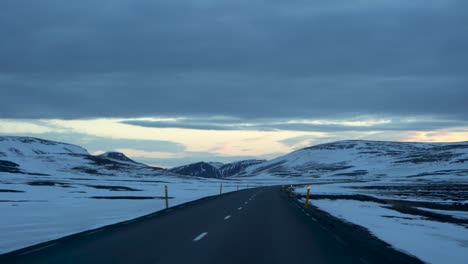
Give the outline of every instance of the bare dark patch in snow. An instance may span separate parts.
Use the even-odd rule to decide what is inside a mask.
[[[4,160],[0,160],[0,172],[17,173],[22,173],[20,169],[19,170],[19,165],[13,162]]]
[[[50,181],[31,181],[33,182],[29,182],[26,184],[33,186],[54,186],[66,188],[71,188],[71,186],[69,184],[60,182]]]
[[[85,186],[92,187],[98,189],[106,189],[112,191],[141,191],[143,190],[137,189],[136,189],[124,186],[116,186],[98,185],[87,185]]]
[[[0,192],[4,192],[19,193],[24,193],[24,191],[20,190],[5,189],[0,189]]]
[[[334,175],[336,176],[363,176],[369,173],[368,172],[367,170],[354,170],[356,171],[345,173],[340,173]]]
[[[124,199],[129,200],[138,200],[157,199],[165,199],[165,197],[161,196],[92,196],[91,199],[103,199],[120,200]],[[168,199],[172,199],[175,197],[168,197]]]

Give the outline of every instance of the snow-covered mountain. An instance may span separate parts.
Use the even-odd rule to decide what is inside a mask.
[[[219,170],[219,169],[212,165],[208,163],[204,162],[196,162],[198,163],[194,163],[170,169],[170,171],[171,171],[178,174],[185,175],[201,177],[206,178],[222,178],[223,176]]]
[[[0,139],[0,157],[14,157],[31,156],[35,156],[53,154],[75,154],[90,155],[84,148],[74,145],[65,143],[51,141],[37,138],[27,137],[1,136]]]
[[[284,177],[295,177],[302,176],[319,177],[324,176],[350,178],[361,177],[365,178],[374,177],[411,177],[415,178],[436,177],[442,178],[446,175],[468,176],[468,142],[448,143],[415,143],[348,140],[318,145],[302,149],[266,162],[248,167],[236,176],[243,176],[268,175]]]
[[[107,152],[100,155],[98,156],[118,163],[125,164],[133,166],[140,166],[147,167],[147,165],[140,163],[137,162],[129,158],[122,153],[118,152]]]
[[[172,172],[184,175],[194,176],[206,178],[224,178],[234,176],[244,171],[247,167],[251,166],[265,162],[265,160],[244,160],[227,164],[223,164],[218,162],[199,162],[186,165],[170,169]]]
[[[234,176],[237,174],[241,173],[248,167],[266,162],[266,160],[242,160],[244,161],[240,161],[226,164],[220,167],[219,169],[223,177],[229,177]]]
[[[139,176],[154,176],[171,173],[160,168],[151,167],[134,161],[125,156],[124,154],[115,152],[108,152],[97,156],[91,155],[83,148],[75,145],[64,143],[29,137],[20,137],[4,136],[0,138],[0,172],[19,173],[33,175],[56,175],[60,174],[77,175],[101,175],[114,176],[118,175]]]
[[[218,169],[224,165],[223,163],[219,162],[206,162],[209,164],[214,167]]]

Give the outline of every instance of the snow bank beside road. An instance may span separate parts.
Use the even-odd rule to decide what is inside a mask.
[[[415,256],[428,263],[441,264],[449,263],[454,264],[463,264],[467,263],[468,257],[468,229],[458,225],[426,220],[422,217],[399,213],[393,210],[385,208],[376,203],[347,200],[315,200],[310,203],[327,212],[341,219],[364,227],[380,239],[390,244],[397,249]]]

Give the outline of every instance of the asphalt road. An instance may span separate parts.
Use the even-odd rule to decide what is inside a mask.
[[[277,187],[250,189],[201,200],[133,220],[85,232],[61,239],[44,243],[0,256],[0,263],[149,263],[153,264],[162,263],[298,263],[421,263],[416,259],[405,255],[386,246],[372,237],[335,224],[331,225],[322,215],[316,215],[315,209],[303,210],[296,200],[290,198]]]

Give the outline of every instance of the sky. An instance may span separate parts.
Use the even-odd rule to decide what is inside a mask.
[[[226,162],[252,158],[270,159],[309,145],[347,139],[435,142],[468,141],[468,129],[468,0],[271,0],[267,1],[249,0],[93,0],[73,1],[51,0],[5,0],[0,2],[0,135],[31,136],[77,144],[96,154],[108,151],[119,151],[136,160],[155,166],[172,167],[202,160]]]

